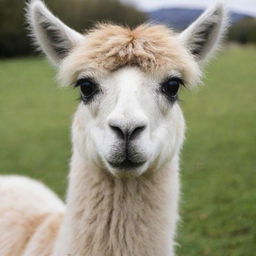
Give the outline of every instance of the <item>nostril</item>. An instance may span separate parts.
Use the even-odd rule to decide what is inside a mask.
[[[136,139],[142,132],[146,127],[145,125],[141,125],[133,128],[132,127],[128,128],[123,128],[120,126],[113,124],[109,124],[109,126],[112,131],[119,139],[124,140],[128,142],[130,140]]]
[[[146,126],[139,126],[137,127],[131,131],[130,136],[129,134],[129,139],[132,140],[136,138],[138,136],[139,136],[142,131],[145,130]]]
[[[126,136],[123,132],[122,129],[117,126],[111,125],[109,125],[111,129],[117,136],[119,138],[124,140]]]

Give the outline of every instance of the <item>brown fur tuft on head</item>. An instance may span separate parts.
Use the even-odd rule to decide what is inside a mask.
[[[112,72],[124,66],[137,66],[145,72],[165,72],[169,70],[175,69],[183,74],[185,78],[189,82],[197,79],[200,72],[198,67],[192,57],[182,45],[178,38],[178,35],[164,25],[156,25],[144,24],[139,26],[133,30],[129,28],[110,24],[98,24],[95,28],[89,31],[85,36],[84,42],[74,49],[64,62],[60,71],[60,78],[67,83],[72,83],[75,78],[77,73],[84,71],[97,72]],[[68,73],[69,78],[66,77]]]

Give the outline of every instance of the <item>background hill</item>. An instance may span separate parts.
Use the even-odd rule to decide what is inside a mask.
[[[166,8],[164,9],[160,9],[152,11],[151,10],[148,14],[150,20],[160,23],[163,23],[169,25],[174,28],[179,30],[183,30],[184,29],[196,19],[204,10],[202,9],[179,8]],[[231,23],[234,24],[244,18],[248,16],[243,14],[232,12],[231,15]]]
[[[166,8],[162,9],[159,9],[147,12],[148,19],[155,23],[165,24],[179,31],[183,30],[191,24],[197,17],[201,15],[204,10],[202,9],[180,8]],[[230,23],[231,25],[227,36],[227,40],[238,43],[243,44],[251,43],[256,44],[256,18],[249,16],[245,14],[232,11],[234,12],[230,12]]]

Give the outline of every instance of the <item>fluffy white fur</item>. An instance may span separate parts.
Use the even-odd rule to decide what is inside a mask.
[[[49,12],[41,1],[35,0],[28,5],[28,16],[34,39],[51,61],[59,67],[61,79],[72,83],[82,77],[89,76],[94,78],[101,87],[101,93],[89,104],[80,104],[73,120],[72,133],[73,152],[70,172],[66,211],[62,202],[50,191],[40,183],[23,177],[4,176],[0,178],[0,256],[7,256],[170,256],[174,256],[175,232],[178,215],[179,187],[179,153],[183,143],[185,126],[182,112],[177,102],[169,103],[164,96],[159,93],[159,84],[168,76],[179,76],[191,84],[200,79],[200,63],[211,55],[216,48],[224,31],[226,20],[223,6],[218,4],[204,14],[186,30],[179,35],[162,26],[141,26],[133,30],[111,25],[103,25],[83,36],[69,28]],[[111,166],[109,159],[121,150],[120,139],[109,125],[132,130],[143,126],[144,130],[133,140],[132,145],[138,156],[146,161],[138,167],[125,170]]]
[[[220,45],[220,43],[223,38],[228,27],[229,22],[228,17],[226,11],[223,7],[223,2],[219,1],[211,8],[210,8],[204,13],[195,21],[185,31],[181,33],[180,38],[184,41],[186,46],[192,51],[198,51],[197,60],[200,62],[204,62],[210,59],[216,51]]]
[[[31,35],[32,39],[37,39],[33,41],[35,45],[44,52],[46,53],[52,63],[56,65],[60,63],[61,60],[59,55],[56,51],[55,47],[57,46],[63,51],[69,50],[72,46],[73,47],[83,39],[83,36],[79,33],[72,29],[67,26],[47,9],[43,2],[37,0],[33,0],[30,2],[28,2],[28,6],[27,19],[29,20],[31,28]],[[55,34],[56,38],[58,38],[58,45],[56,45],[56,42],[52,42],[46,33],[46,29],[43,25],[47,26],[47,30]],[[64,54],[66,52],[61,52]]]

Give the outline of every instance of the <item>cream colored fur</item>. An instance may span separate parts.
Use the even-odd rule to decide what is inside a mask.
[[[66,207],[53,193],[40,183],[27,178],[15,176],[0,176],[0,256],[7,256],[173,256],[174,252],[176,224],[178,220],[179,186],[179,153],[183,144],[185,125],[182,112],[177,102],[170,103],[159,91],[159,85],[168,77],[180,77],[190,86],[200,81],[202,63],[216,48],[224,31],[226,22],[225,13],[222,5],[218,4],[211,8],[186,30],[179,35],[164,26],[142,25],[133,30],[115,25],[103,24],[90,31],[86,35],[82,35],[68,27],[53,15],[49,11],[41,1],[35,0],[28,4],[28,18],[34,39],[47,56],[59,69],[59,77],[63,84],[75,84],[78,79],[91,76],[100,86],[100,91],[93,101],[87,104],[80,103],[74,118],[72,128],[72,138],[73,150]],[[145,160],[141,165],[127,170],[112,166],[108,160],[122,149],[122,143],[111,127],[113,124],[121,129],[133,129],[143,126],[143,131],[130,143],[135,151],[135,156]]]
[[[16,176],[0,176],[0,183],[0,254],[1,256],[48,255],[52,245],[52,243],[60,226],[52,227],[49,226],[45,227],[46,223],[54,222],[58,224],[65,211],[65,207],[58,197],[42,184],[28,178]],[[31,252],[32,248],[42,246],[38,239],[42,240],[40,236],[45,238],[47,234],[47,241],[44,243],[43,250],[40,250],[40,254],[28,254],[27,252]],[[47,247],[49,247],[48,254],[46,253]],[[37,241],[33,245],[32,241]]]

